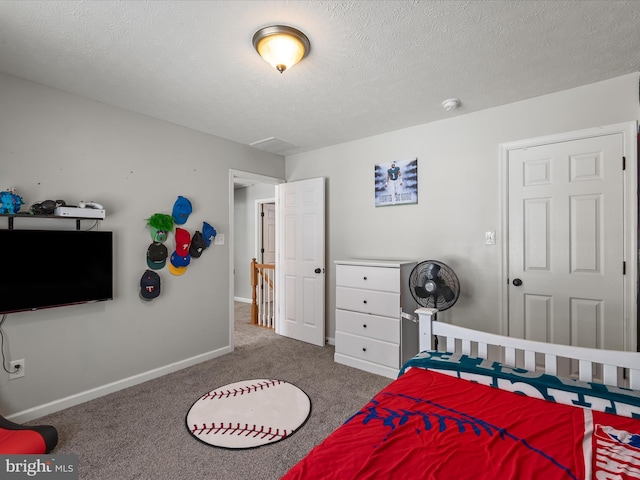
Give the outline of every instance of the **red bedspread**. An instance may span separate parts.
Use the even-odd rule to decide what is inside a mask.
[[[285,475],[283,479],[377,479],[544,479],[640,479],[640,420],[540,400],[455,378],[435,372],[415,368],[410,370],[379,393],[355,415],[317,446]]]

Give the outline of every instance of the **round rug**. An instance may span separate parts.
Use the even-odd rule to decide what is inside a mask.
[[[186,425],[190,433],[197,439],[212,446],[234,449],[254,448],[282,440],[290,436],[305,423],[310,413],[311,403],[307,394],[294,385],[284,381],[268,379],[252,379],[229,384],[207,393],[198,399],[192,406],[186,416]]]

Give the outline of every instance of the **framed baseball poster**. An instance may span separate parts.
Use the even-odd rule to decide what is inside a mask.
[[[375,165],[375,205],[376,207],[418,203],[418,189],[417,158],[409,160],[401,160]]]

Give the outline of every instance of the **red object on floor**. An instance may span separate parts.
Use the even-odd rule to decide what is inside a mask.
[[[14,423],[0,416],[0,454],[45,454],[50,452],[57,445],[58,439],[58,434],[55,427],[47,425],[27,426]]]

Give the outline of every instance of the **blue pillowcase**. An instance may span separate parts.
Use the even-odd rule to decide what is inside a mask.
[[[640,419],[640,391],[619,387],[559,377],[541,372],[535,372],[508,366],[501,363],[456,353],[429,351],[424,351],[407,361],[400,371],[399,376],[411,368],[421,368],[442,373],[489,386],[548,401],[587,408],[597,411]]]

